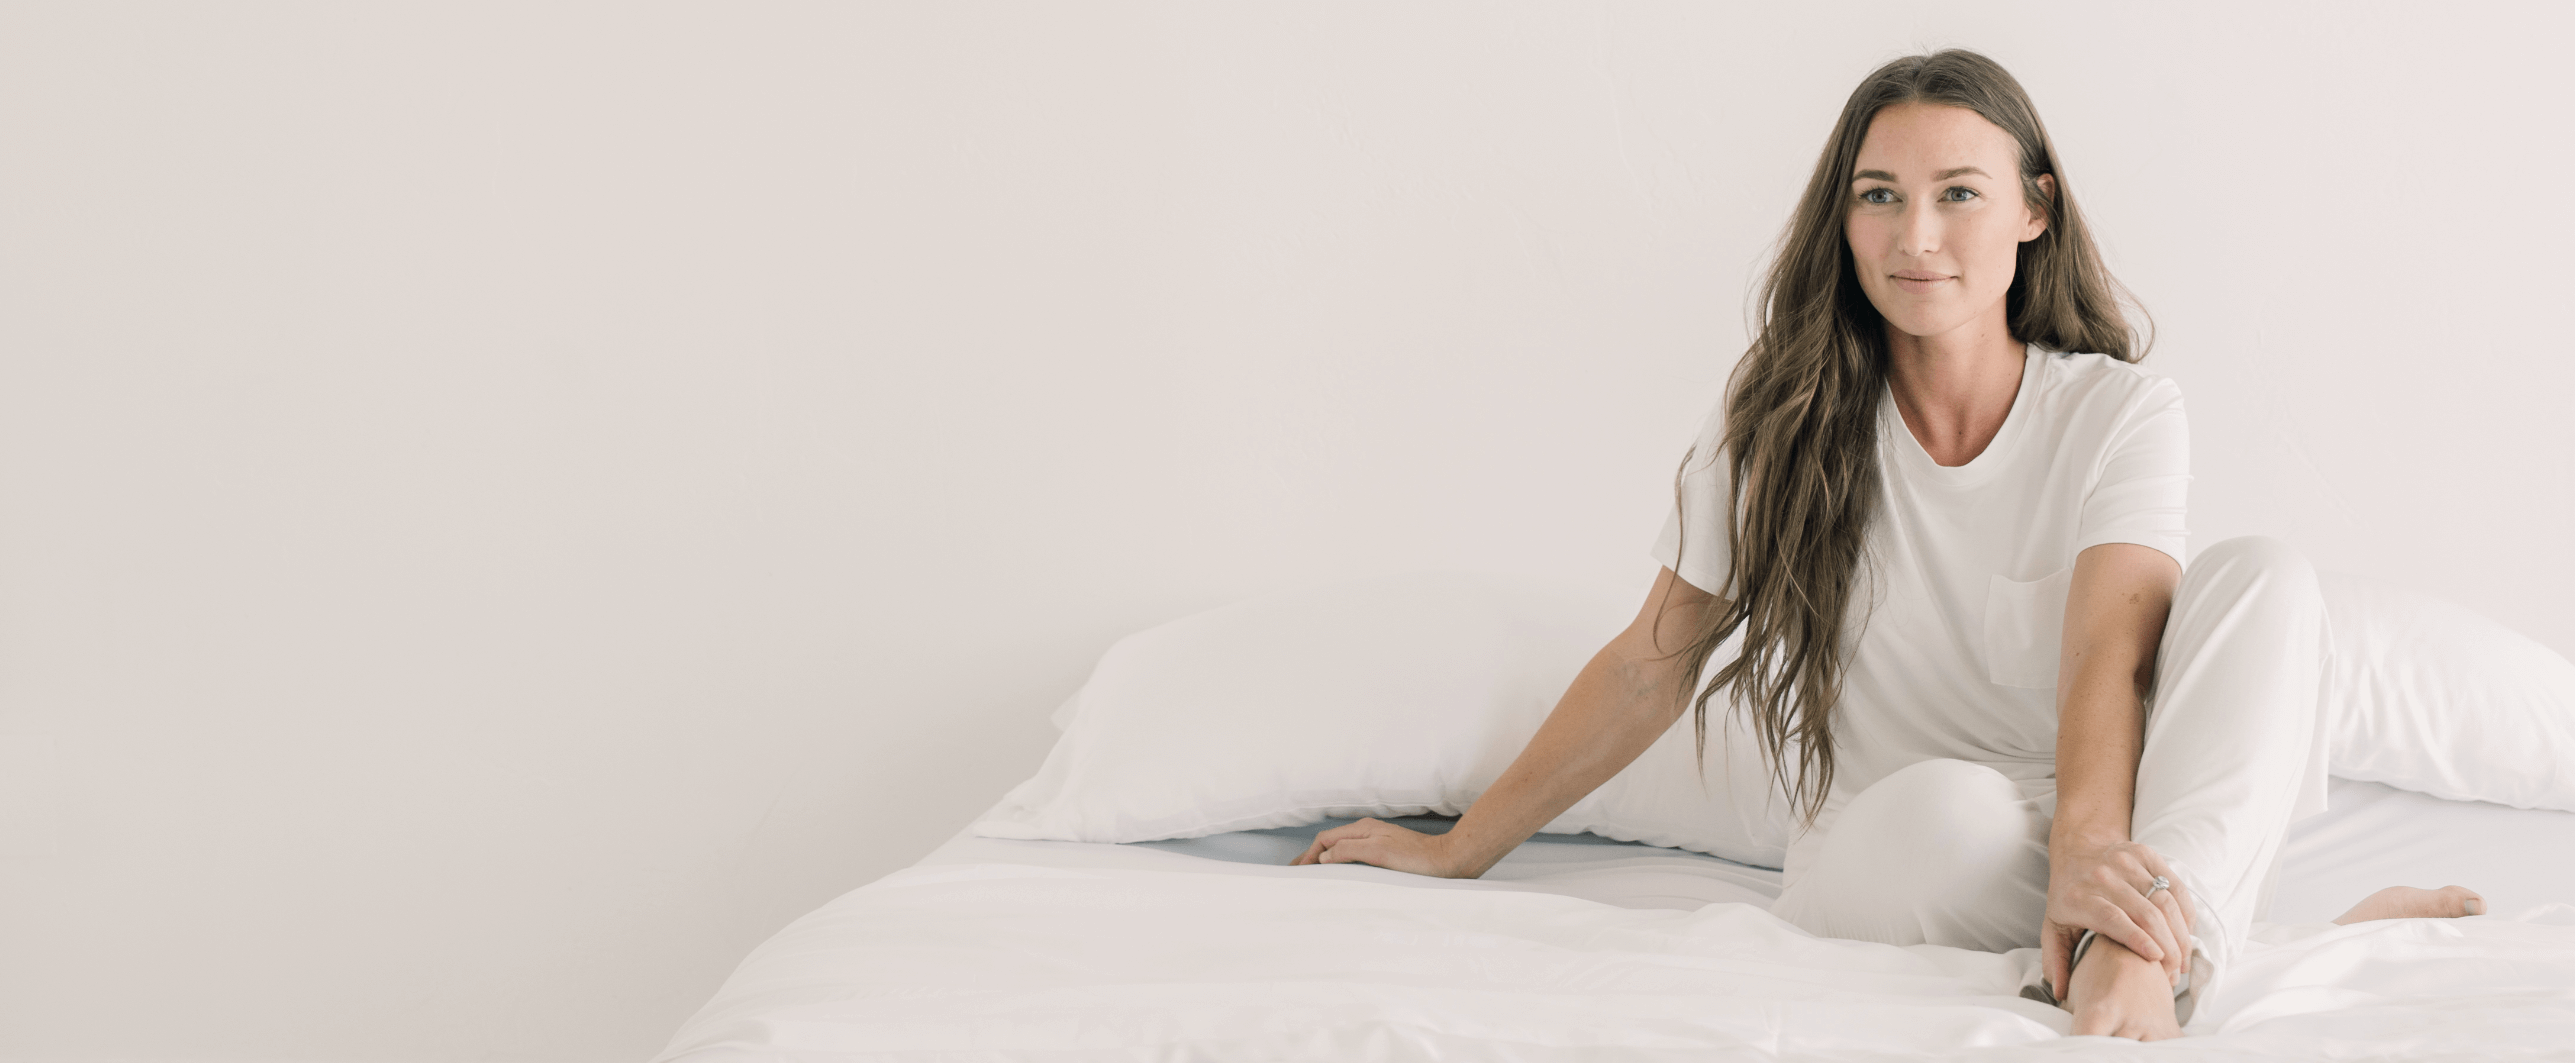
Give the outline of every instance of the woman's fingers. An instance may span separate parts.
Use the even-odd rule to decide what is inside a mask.
[[[1354,863],[1417,874],[1432,874],[1417,850],[1421,835],[1396,827],[1382,833],[1343,839],[1328,847],[1321,856],[1319,862],[1329,864]]]
[[[1378,859],[1386,855],[1389,840],[1414,833],[1406,828],[1374,819],[1362,819],[1352,823],[1320,832],[1306,851],[1293,861],[1291,865],[1359,862],[1387,866]]]
[[[2150,924],[2160,924],[2163,918],[2141,897],[2133,897],[2135,908],[2114,900],[2103,898],[2104,910],[2093,929],[2117,941],[2142,957],[2159,963],[2165,953],[2158,935],[2148,928]]]
[[[2156,892],[2152,899],[2163,911],[2174,935],[2174,952],[2167,956],[2164,963],[2169,978],[2177,981],[2183,969],[2187,966],[2190,949],[2188,934],[2189,921],[2179,898],[2171,889]]]
[[[2166,883],[2166,889],[2155,890],[2148,886],[2149,897],[2163,913],[2170,930],[2172,950],[2164,960],[2168,978],[2177,982],[2189,962],[2190,936],[2196,925],[2195,912],[2186,885],[2167,860],[2151,848],[2139,844],[2137,851],[2146,870]]]
[[[1365,819],[1318,833],[1313,843],[1290,864],[1328,864],[1359,863],[1394,871],[1434,877],[1472,877],[1482,871],[1482,867],[1462,868],[1451,847],[1455,840],[1445,835],[1419,832],[1400,825],[1372,819]]]
[[[2159,902],[2140,893],[2135,902],[2144,917],[2131,916],[2156,942],[2157,952],[2147,957],[2165,967],[2168,981],[2178,971],[2180,960],[2186,951],[2185,940],[2179,924]]]
[[[2168,890],[2159,892],[2169,893],[2178,905],[2181,916],[2181,927],[2185,933],[2196,928],[2196,909],[2188,890],[2181,877],[2161,855],[2150,848],[2140,846],[2145,866],[2152,876],[2164,878],[2168,884]]]
[[[2134,901],[2123,901],[2123,907],[2157,946],[2153,953],[2137,950],[2140,954],[2164,968],[2169,982],[2175,971],[2182,951],[2174,930],[2175,922],[2171,914],[2156,900],[2139,893]]]
[[[1307,850],[1292,861],[1290,866],[1306,865],[1323,862],[1322,855],[1336,843],[1350,838],[1369,834],[1373,826],[1384,826],[1383,822],[1373,819],[1362,819],[1354,822],[1319,832]]]
[[[2151,847],[2130,841],[2117,847],[2117,857],[2098,868],[2097,884],[2158,946],[2152,953],[2122,939],[2137,953],[2164,966],[2169,979],[2176,979],[2187,956],[2191,922],[2187,899],[2179,894],[2183,888],[2169,863]],[[2151,882],[2162,878],[2167,887],[2158,891]]]
[[[2069,944],[2049,940],[2057,928],[2091,929],[2164,969],[2168,982],[2176,982],[2188,965],[2196,907],[2172,865],[2150,847],[2130,840],[2096,848],[2070,847],[2052,858],[2047,917],[2043,925],[2042,970],[2053,984],[2061,977],[2068,986],[2074,974]],[[2151,883],[2160,876],[2168,888],[2156,890]]]
[[[2070,976],[2069,958],[2073,942],[2079,938],[2083,928],[2075,927],[2061,927],[2052,920],[2043,922],[2042,945],[2042,971],[2053,997],[2060,1002],[2066,998]]]

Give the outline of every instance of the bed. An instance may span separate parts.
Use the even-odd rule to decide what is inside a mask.
[[[755,950],[659,1055],[658,1061],[1456,1059],[1460,1060],[2010,1059],[2102,1054],[2181,1059],[2575,1059],[2575,811],[2454,799],[2374,781],[2334,778],[2326,811],[2293,826],[2270,909],[2222,992],[2195,1013],[2182,1040],[2150,1044],[2069,1035],[2068,1014],[2017,994],[2035,949],[2004,954],[1816,938],[1767,914],[1779,884],[1758,834],[1661,846],[1658,831],[1597,810],[1551,826],[1477,880],[1430,879],[1358,865],[1285,866],[1329,820],[1310,813],[1349,796],[1292,795],[1301,814],[1267,826],[1217,788],[1264,795],[1313,782],[1226,764],[1224,743],[1194,732],[1189,762],[1209,777],[1181,781],[1179,762],[1058,766],[1133,705],[1137,654],[1114,650],[1095,674],[1048,769],[916,865],[855,889],[789,925]],[[1115,789],[1142,775],[1155,784],[1117,793],[1127,831],[1165,841],[1044,840],[989,836],[1030,821],[1031,787]],[[2481,891],[2487,915],[2333,925],[2330,919],[2379,886],[2455,884]],[[1239,643],[1311,661],[1380,641],[1383,633],[1335,626],[1343,646],[1281,645],[1287,626],[1251,631],[1231,622],[1145,647],[1194,664]],[[1503,719],[1497,735],[1451,743],[1484,750],[1454,773],[1489,778],[1529,724],[1507,706],[1550,702],[1543,682],[1531,692],[1485,691],[1474,719]],[[1440,831],[1471,795],[1410,794],[1363,807],[1410,806],[1409,826]],[[1243,755],[1300,763],[1277,752],[1313,728],[1244,736]],[[1445,585],[1423,600],[1493,616],[1501,600]],[[1210,817],[1190,826],[1134,802],[1169,792]],[[1499,634],[1485,630],[1458,675],[1494,673]],[[1317,615],[1356,616],[1346,597],[1287,615],[1305,632]],[[1398,632],[1426,622],[1381,598],[1368,603]],[[1556,599],[1528,605],[1527,616],[1563,617],[1572,606]],[[1408,779],[1453,768],[1363,768]],[[1044,828],[1067,836],[1104,836],[1096,825]],[[1407,646],[1404,676],[1421,675],[1423,652]],[[1544,655],[1515,643],[1501,657],[1523,662]],[[1270,694],[1320,703],[1323,690],[1276,691]],[[1547,634],[1575,649],[1597,632]],[[1151,744],[1129,739],[1106,744],[1123,754]],[[2344,646],[2365,643],[2346,621]]]
[[[2575,1057],[2575,813],[2448,801],[2365,782],[2336,780],[2330,810],[2296,828],[2273,908],[2232,990],[2193,1022],[2184,1041],[2145,1047],[2091,1038],[2066,1040],[2067,1015],[2013,994],[2026,957],[1815,939],[1766,915],[1778,873],[1696,853],[1583,835],[1539,835],[1478,881],[1435,880],[1359,866],[1283,867],[1319,826],[1243,831],[1181,841],[1122,844],[1007,840],[960,835],[911,868],[850,892],[790,925],[754,952],[658,1058],[693,1063],[788,1059],[1564,1059],[2021,1058],[2084,1044],[2181,1058],[2494,1059]],[[2435,869],[2483,891],[2494,915],[2332,926],[2330,918],[2381,884],[2442,885]]]

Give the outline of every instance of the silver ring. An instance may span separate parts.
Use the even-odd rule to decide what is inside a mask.
[[[2143,892],[2149,900],[2157,890],[2167,890],[2171,887],[2169,880],[2164,876],[2158,875],[2153,879],[2148,888]]]

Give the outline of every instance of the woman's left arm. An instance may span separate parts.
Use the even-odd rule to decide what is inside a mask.
[[[2191,898],[2159,853],[2130,839],[2133,802],[2145,727],[2145,696],[2152,686],[2157,647],[2180,580],[2180,564],[2162,550],[2131,543],[2103,543],[2084,549],[2076,559],[2064,622],[2057,695],[2059,721],[2056,750],[2058,804],[2049,839],[2050,878],[2042,934],[2043,970],[2059,1000],[2065,997],[2071,948],[2084,930],[2093,930],[2164,966],[2175,979],[2188,961]],[[2157,876],[2167,877],[2171,889],[2147,895]]]

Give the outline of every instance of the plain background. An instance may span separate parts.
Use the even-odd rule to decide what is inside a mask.
[[[1044,720],[1116,636],[1208,606],[1310,579],[1445,565],[1644,585],[1674,466],[1744,341],[1745,293],[1849,89],[1878,62],[1932,45],[1981,48],[2024,80],[2067,158],[2066,180],[2162,332],[2148,365],[2181,383],[2195,429],[2194,543],[2267,532],[2338,568],[2461,601],[2558,649],[2575,651],[2568,304],[2575,240],[2562,10],[2365,5],[1771,4],[368,4],[10,4],[0,11],[0,1056],[24,1059],[635,1061],[651,1054],[750,948],[798,914],[923,854],[1033,769],[1054,736]]]

